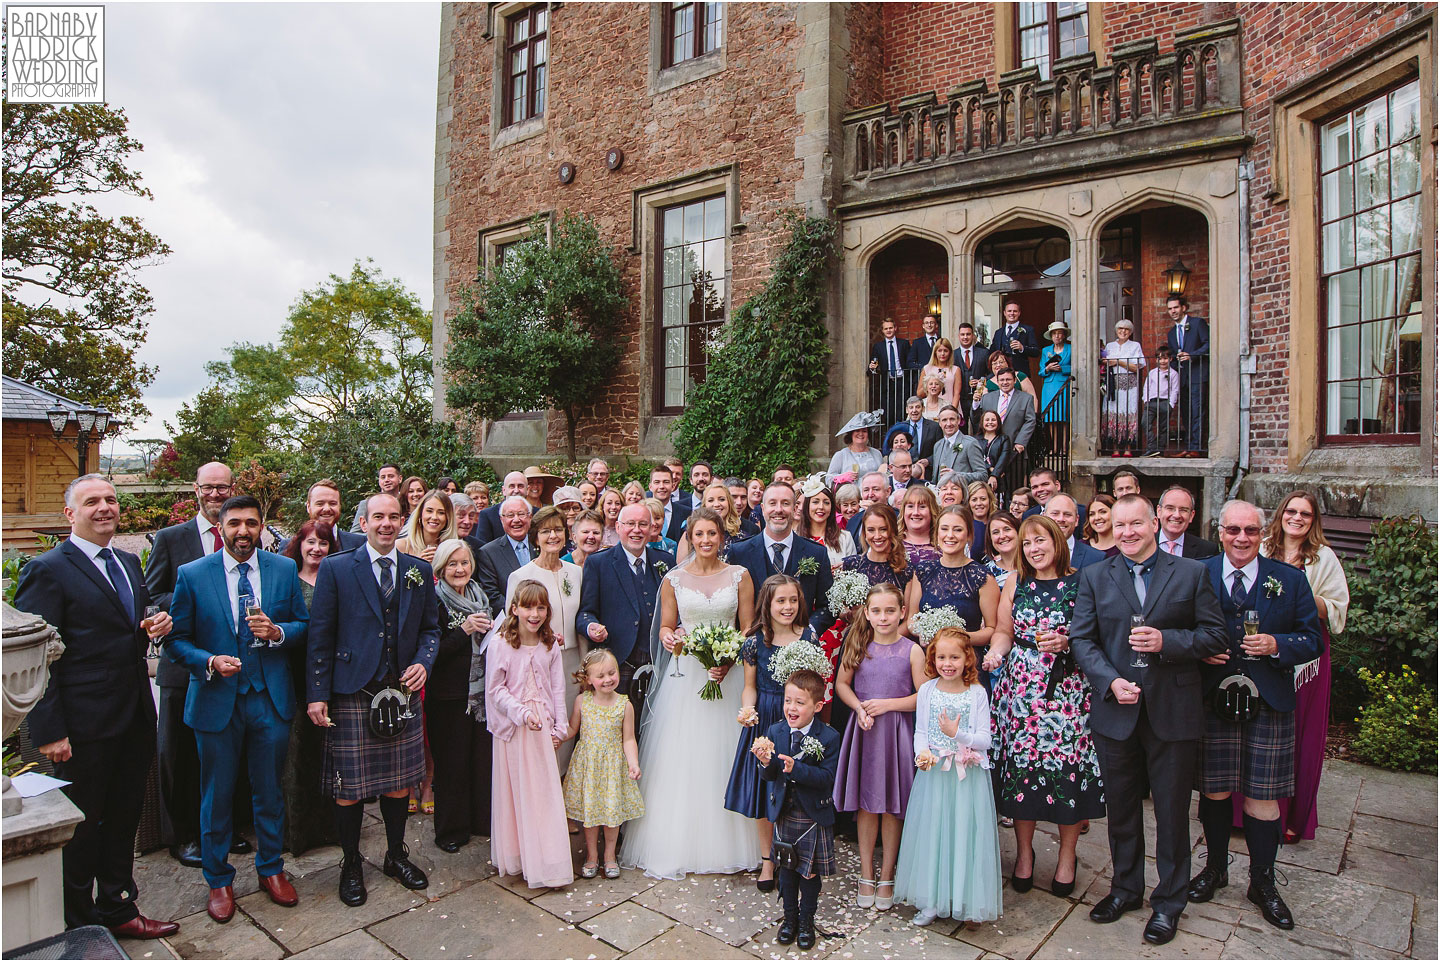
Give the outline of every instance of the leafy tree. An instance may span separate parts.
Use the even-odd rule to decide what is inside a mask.
[[[198,393],[192,401],[183,403],[177,412],[175,424],[166,421],[165,428],[173,434],[171,443],[177,457],[169,462],[162,453],[161,462],[166,470],[183,479],[193,478],[197,467],[211,461],[232,462],[265,450],[268,444],[265,420],[239,405],[219,386],[211,385]]]
[[[452,320],[445,364],[451,382],[446,394],[449,407],[472,419],[499,418],[517,410],[548,406],[565,414],[568,459],[576,460],[576,426],[583,411],[590,408],[618,369],[626,339],[619,333],[627,303],[613,250],[605,245],[592,218],[566,212],[556,224],[550,244],[545,242],[543,220],[534,222],[529,239],[508,249],[500,269],[480,276],[474,288],[462,294],[462,311]]]
[[[370,260],[356,262],[347,278],[332,274],[325,283],[303,293],[291,308],[277,344],[238,343],[229,348],[229,362],[212,362],[206,369],[229,398],[232,408],[251,420],[271,425],[277,439],[296,441],[321,423],[341,418],[367,393],[395,392],[407,408],[428,400],[432,371],[430,316],[400,281],[384,277]]]
[[[261,504],[262,523],[267,523],[274,519],[285,494],[286,484],[286,475],[284,471],[269,469],[256,459],[252,458],[246,467],[235,474],[235,493],[242,493],[256,498]]]
[[[376,394],[362,396],[333,420],[316,423],[302,448],[283,457],[288,471],[284,514],[293,523],[305,517],[304,499],[310,483],[328,476],[341,485],[342,500],[347,511],[375,489],[377,469],[381,463],[396,462],[404,474],[416,474],[432,483],[440,476],[450,476],[463,483],[473,480],[495,481],[495,473],[485,461],[473,455],[469,442],[460,435],[453,424],[433,421],[430,400],[418,398],[409,403],[400,395]],[[259,459],[273,470],[279,459]]]
[[[829,220],[803,217],[793,212],[786,217],[792,235],[772,267],[772,275],[762,291],[739,307],[721,328],[709,347],[705,380],[687,394],[686,407],[672,431],[677,451],[682,460],[709,459],[718,475],[767,476],[777,463],[807,464],[813,433],[811,418],[828,391],[827,361],[831,353],[823,299],[835,254],[835,224]]]
[[[141,401],[144,388],[154,381],[155,368],[138,363],[137,351],[145,341],[153,300],[138,276],[139,268],[160,261],[171,250],[134,216],[104,217],[84,199],[92,195],[113,193],[151,199],[138,173],[126,166],[130,155],[144,148],[127,134],[128,121],[123,111],[103,105],[54,106],[4,103],[3,108],[3,278],[3,355],[6,372],[70,397],[105,406],[122,419],[139,420],[149,413]]]

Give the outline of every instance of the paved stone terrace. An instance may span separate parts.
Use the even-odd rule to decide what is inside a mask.
[[[237,875],[238,911],[230,923],[218,926],[203,912],[207,893],[199,871],[180,867],[164,851],[151,853],[136,866],[143,913],[182,924],[178,936],[161,942],[125,942],[133,958],[281,959],[286,958],[391,959],[395,958],[764,959],[800,956],[772,943],[780,906],[754,889],[753,876],[701,876],[659,883],[627,870],[619,880],[579,880],[566,891],[528,890],[519,879],[496,877],[483,839],[450,856],[433,847],[428,818],[411,817],[409,845],[432,882],[426,893],[411,893],[379,872],[384,846],[382,825],[369,814],[363,840],[369,900],[362,908],[347,908],[337,899],[339,849],[317,850],[287,864],[302,900],[299,908],[281,909],[260,892],[248,864]],[[1242,835],[1232,837],[1231,885],[1208,904],[1188,908],[1175,941],[1159,949],[1141,940],[1147,912],[1135,912],[1109,927],[1090,923],[1085,913],[1109,888],[1109,860],[1103,821],[1081,838],[1076,896],[1062,900],[1046,892],[1059,847],[1053,835],[1037,833],[1037,888],[1021,896],[1006,888],[1003,919],[973,931],[943,919],[922,931],[908,924],[912,909],[862,910],[853,905],[854,847],[840,844],[843,875],[827,883],[818,917],[821,928],[839,933],[805,955],[834,959],[1217,958],[1226,959],[1437,958],[1437,779],[1389,772],[1331,760],[1322,783],[1320,828],[1314,841],[1282,848],[1280,870],[1289,883],[1281,890],[1299,922],[1290,934],[1269,927],[1244,897],[1247,862]],[[1007,876],[1014,857],[1013,833],[1001,830],[1002,854]],[[1204,848],[1192,810],[1192,837]]]

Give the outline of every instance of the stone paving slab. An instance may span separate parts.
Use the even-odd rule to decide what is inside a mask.
[[[661,882],[635,898],[639,904],[671,918],[689,928],[701,931],[733,946],[740,946],[762,929],[776,924],[783,913],[773,894],[767,895],[756,891],[751,874],[733,876],[703,875]]]
[[[831,948],[825,944],[817,945],[825,958],[841,960],[848,959],[978,959],[984,954],[984,950],[937,933],[928,928],[922,929],[909,924],[908,916],[885,912],[872,924],[850,939]]]
[[[1048,941],[1042,955],[1051,956],[1058,954],[1081,958],[1211,959],[1220,957],[1225,943],[1182,930],[1169,945],[1155,946],[1143,940],[1143,931],[1151,913],[1147,909],[1127,913],[1114,923],[1102,925],[1089,921],[1087,907],[1076,908],[1060,925]]]
[[[238,910],[229,922],[224,924],[217,923],[203,911],[179,920],[180,932],[166,941],[181,958],[280,959],[286,955],[285,948],[276,942],[244,912]]]
[[[338,897],[339,867],[335,867],[297,879],[294,884],[301,901],[299,906],[287,908],[274,904],[265,893],[259,893],[237,901],[237,905],[289,952],[299,952],[425,903],[424,897],[411,892],[367,863],[364,873],[368,896],[366,904],[356,907],[346,906]]]
[[[592,917],[581,923],[581,928],[600,937],[604,941],[624,952],[631,952],[676,926],[674,920],[636,904],[621,904]]]
[[[1387,852],[1434,861],[1440,841],[1434,823],[1427,825],[1381,817],[1357,812],[1352,827],[1352,843]]]
[[[1436,825],[1436,797],[1433,781],[1428,787],[1408,782],[1398,784],[1366,779],[1361,789],[1355,810],[1357,815],[1373,815],[1432,828]]]
[[[541,891],[531,897],[535,905],[568,922],[582,922],[630,900],[656,885],[656,881],[633,869],[622,869],[620,879],[608,880],[601,874],[591,881],[577,877],[576,883],[562,890]]]
[[[626,956],[627,959],[651,959],[655,960],[688,959],[750,960],[754,958],[737,948],[702,932],[682,926],[677,926]]]
[[[289,957],[293,959],[391,960],[402,958],[397,953],[378,939],[366,932],[357,930]]]

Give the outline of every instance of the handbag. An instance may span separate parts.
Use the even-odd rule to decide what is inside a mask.
[[[772,859],[777,869],[789,869],[793,871],[800,871],[801,858],[797,850],[797,843],[817,827],[818,823],[812,822],[811,826],[804,831],[794,842],[783,841],[777,837],[772,840]]]
[[[1257,687],[1252,679],[1240,672],[1224,678],[1211,694],[1209,701],[1211,710],[1221,719],[1233,722],[1246,722],[1252,720],[1258,715],[1262,700]]]

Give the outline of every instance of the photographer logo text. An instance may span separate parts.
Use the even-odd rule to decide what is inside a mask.
[[[5,6],[6,47],[6,96],[10,103],[40,103],[63,104],[100,103],[104,102],[104,7],[100,5],[34,5],[10,4]]]

